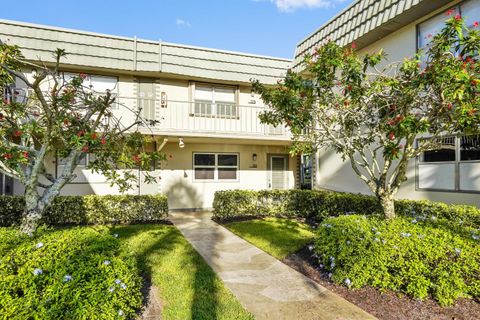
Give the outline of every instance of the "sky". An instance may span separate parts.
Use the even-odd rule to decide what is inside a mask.
[[[89,31],[158,41],[162,41],[286,58],[292,58],[297,43],[322,25],[351,3],[352,0],[176,0],[84,0],[80,1],[50,0],[23,0],[21,6],[15,5],[0,12],[0,18]]]

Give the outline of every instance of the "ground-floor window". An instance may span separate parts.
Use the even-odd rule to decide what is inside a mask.
[[[442,138],[439,149],[425,152],[419,157],[417,164],[416,184],[418,189],[450,191],[480,192],[480,135],[465,135],[463,136],[451,136]]]
[[[193,153],[193,162],[194,180],[201,181],[215,181],[222,180],[220,181],[229,180],[234,181],[238,180],[238,166],[239,168],[238,154],[232,153]]]

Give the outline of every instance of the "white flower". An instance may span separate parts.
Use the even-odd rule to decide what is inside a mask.
[[[110,261],[108,260],[106,260],[102,263],[105,265],[110,265]]]
[[[72,280],[72,276],[68,275],[65,275],[63,279],[63,282],[67,282]]]
[[[309,251],[313,251],[314,247],[313,245],[309,245],[308,248]]]
[[[330,278],[331,279],[333,275],[331,272],[329,273],[328,274],[328,278]]]
[[[323,264],[319,264],[318,268],[319,267],[321,269],[325,268],[324,267],[324,265]]]
[[[479,240],[480,238],[480,236],[478,236],[474,234],[472,234],[472,238],[475,240]]]
[[[121,282],[121,280],[117,279],[115,281],[116,284],[120,284]]]
[[[348,241],[347,239],[346,244],[349,245],[350,243],[349,239]]]
[[[398,249],[398,246],[394,245],[393,247],[394,249]]]
[[[437,219],[436,216],[432,216],[431,219],[432,220],[436,220]]]
[[[42,270],[37,268],[37,269],[34,270],[33,273],[35,276],[43,274],[43,271]]]
[[[403,237],[409,237],[412,235],[410,233],[406,233],[402,232],[401,235]]]
[[[415,219],[414,218],[411,222],[415,224],[416,222],[417,224],[417,220]]]
[[[387,241],[383,239],[381,240],[382,244],[386,244],[387,242]]]
[[[126,284],[123,283],[119,286],[123,289],[126,289],[127,288]]]
[[[459,255],[461,253],[461,249],[457,248],[454,249],[457,255]]]
[[[374,234],[379,235],[382,233],[378,231]]]
[[[346,286],[350,287],[351,283],[351,280],[347,278],[346,278],[344,282]]]
[[[377,229],[374,227],[372,227],[371,231],[372,230],[374,233]]]
[[[120,236],[116,233],[112,235],[116,238],[117,238]]]
[[[374,242],[379,242],[381,240],[378,238],[374,238]]]
[[[43,247],[44,245],[44,243],[42,242],[40,242],[36,244],[36,248],[38,249]]]
[[[124,316],[124,312],[121,310],[119,310],[118,313],[118,315],[123,317]]]
[[[115,290],[114,287],[109,287],[108,291],[109,289],[109,292],[113,292]]]

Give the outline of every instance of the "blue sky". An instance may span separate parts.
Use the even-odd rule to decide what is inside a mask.
[[[0,18],[29,22],[131,37],[135,35],[140,38],[215,48],[288,58],[292,58],[296,44],[352,2],[352,0],[172,0],[134,0],[130,1],[108,0],[59,1],[55,0],[23,0],[21,6],[14,5],[0,13]]]

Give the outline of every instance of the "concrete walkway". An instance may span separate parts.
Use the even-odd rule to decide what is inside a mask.
[[[334,319],[338,320],[355,319],[375,319],[374,317],[291,268],[212,221],[210,212],[175,212],[170,214],[170,219],[199,253],[219,276],[225,284],[239,300],[243,306],[255,316],[257,320],[268,319],[278,320],[283,319],[293,320],[310,319]]]

